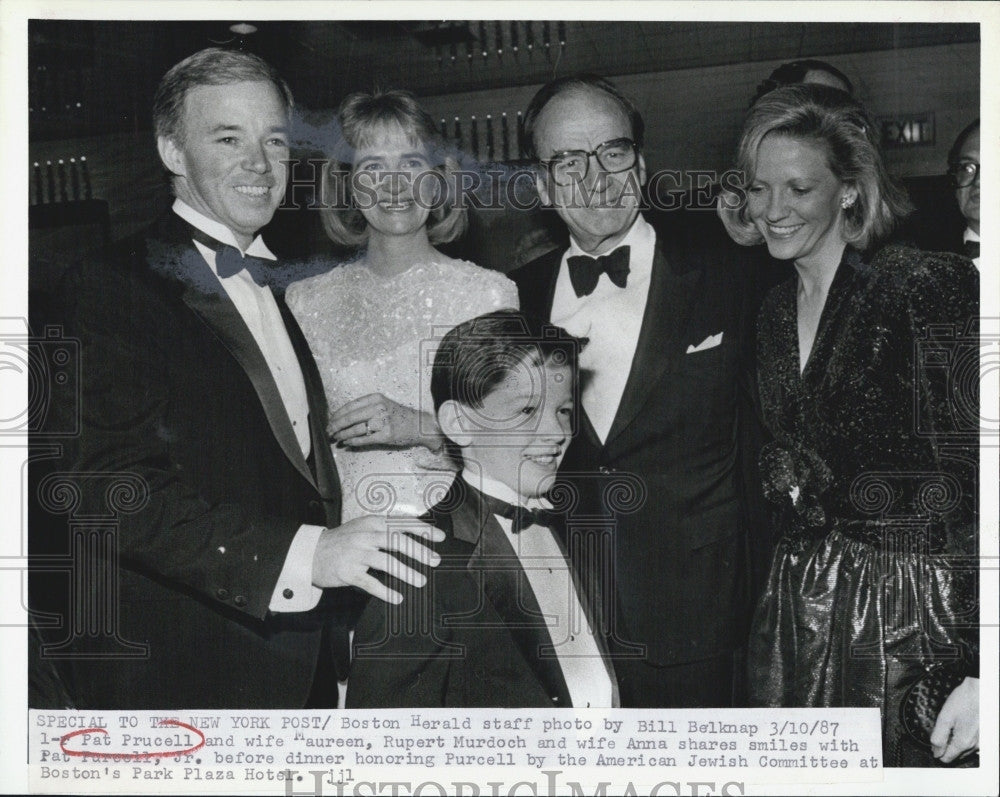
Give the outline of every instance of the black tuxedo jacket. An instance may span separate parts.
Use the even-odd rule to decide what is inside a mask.
[[[272,615],[268,607],[291,542],[301,523],[337,526],[340,512],[339,482],[324,431],[326,411],[319,375],[299,329],[279,296],[278,303],[302,369],[309,400],[311,447],[310,462],[303,456],[272,376],[250,332],[193,244],[185,224],[171,211],[148,233],[124,243],[110,262],[88,264],[74,273],[68,287],[69,329],[81,341],[81,433],[72,448],[70,475],[78,484],[80,499],[74,517],[104,518],[115,527],[116,549],[100,555],[118,557],[115,643],[104,633],[75,638],[69,676],[77,707],[132,709],[157,708],[299,708],[305,704],[316,667],[326,607],[309,612]],[[134,658],[135,644],[147,648],[143,657]],[[80,661],[81,653],[97,657],[96,661]]]
[[[612,610],[605,618],[616,655],[642,656],[656,665],[672,665],[720,655],[742,646],[748,612],[744,508],[739,497],[747,477],[740,449],[740,417],[752,417],[751,376],[748,341],[757,301],[746,250],[730,243],[713,213],[676,212],[656,225],[656,248],[643,323],[624,392],[606,442],[600,443],[584,412],[559,473],[578,496],[569,525],[570,544],[612,559],[604,586],[604,605]],[[549,318],[563,251],[554,251],[508,275],[518,284],[522,310]],[[691,353],[687,350],[722,332],[722,345]]]
[[[571,707],[570,696],[544,619],[517,556],[496,519],[483,502],[480,492],[458,477],[442,500],[425,518],[447,533],[446,540],[433,546],[443,559],[433,570],[406,560],[429,578],[422,590],[394,580],[391,585],[405,596],[402,604],[394,605],[371,599],[355,628],[354,655],[347,691],[347,708],[428,707]],[[597,616],[578,580],[577,589],[589,617]]]

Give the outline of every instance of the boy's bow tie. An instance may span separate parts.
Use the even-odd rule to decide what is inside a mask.
[[[549,510],[542,508],[530,509],[518,505],[514,505],[483,493],[484,502],[491,513],[512,520],[511,532],[517,534],[531,526],[536,525],[548,528],[552,527],[555,514]]]

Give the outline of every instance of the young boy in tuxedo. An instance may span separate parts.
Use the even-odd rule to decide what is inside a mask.
[[[571,436],[577,381],[577,353],[580,342],[559,328],[513,311],[498,311],[462,323],[443,337],[433,364],[431,391],[439,426],[461,463],[461,472],[428,517],[448,536],[434,547],[443,560],[433,571],[407,559],[406,564],[421,570],[430,582],[422,590],[390,578],[388,582],[405,596],[398,605],[371,600],[354,630],[354,658],[346,698],[348,707],[607,707],[617,705],[617,685],[588,601],[553,530],[554,512],[546,497]]]

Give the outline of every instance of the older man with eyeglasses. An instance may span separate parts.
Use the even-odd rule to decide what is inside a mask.
[[[948,173],[955,191],[955,198],[967,225],[963,234],[960,252],[967,255],[979,268],[980,215],[980,120],[976,119],[960,133],[950,151],[948,159]]]
[[[523,308],[590,340],[580,356],[582,383],[578,431],[559,471],[576,499],[568,519],[570,551],[589,553],[583,576],[598,579],[608,609],[603,623],[620,681],[623,707],[728,706],[738,704],[738,663],[749,602],[744,575],[745,529],[742,516],[739,408],[746,407],[740,377],[746,372],[745,343],[755,307],[744,254],[728,246],[713,212],[668,213],[656,229],[641,215],[647,168],[643,152],[644,121],[635,106],[618,88],[598,76],[582,75],[554,80],[538,91],[525,113],[525,140],[537,164],[536,183],[540,199],[557,213],[569,231],[569,248],[550,253],[513,272]]]

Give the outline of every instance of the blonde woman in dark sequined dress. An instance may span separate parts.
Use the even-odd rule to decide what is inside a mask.
[[[756,610],[749,648],[750,693],[753,704],[777,706],[877,706],[882,712],[884,764],[892,767],[969,762],[978,746],[978,611],[975,575],[977,545],[978,343],[961,340],[978,314],[978,274],[969,259],[882,243],[909,205],[889,179],[876,146],[876,133],[862,108],[844,92],[821,86],[791,86],[769,93],[749,112],[737,156],[746,196],[724,196],[719,210],[732,238],[745,245],[764,243],[773,257],[794,262],[796,276],[769,292],[758,317],[757,367],[761,412],[773,439],[761,451],[762,479],[781,535],[767,586]],[[909,711],[915,689],[950,670],[942,707],[923,735]]]
[[[322,376],[330,412],[329,429],[342,485],[344,520],[368,513],[421,514],[438,501],[454,477],[453,465],[442,452],[442,441],[433,412],[428,384],[436,339],[458,323],[499,308],[517,308],[516,286],[501,274],[444,255],[433,246],[456,239],[465,228],[465,212],[448,201],[448,178],[457,166],[439,139],[432,121],[408,92],[392,91],[373,95],[353,94],[342,102],[338,114],[342,137],[325,180],[325,229],[335,243],[360,247],[359,258],[289,287],[286,298],[309,343]]]

